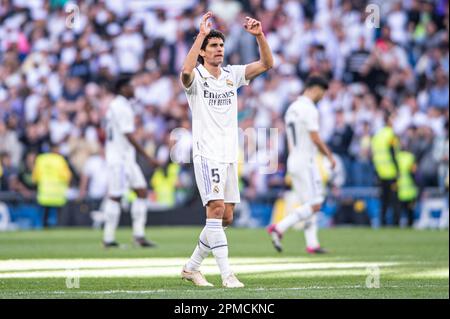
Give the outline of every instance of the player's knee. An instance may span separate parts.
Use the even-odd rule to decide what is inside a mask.
[[[116,202],[120,203],[121,199],[121,197],[114,197],[110,196],[109,199],[115,202]]]
[[[138,198],[144,198],[144,200],[147,196],[147,192],[146,189],[139,189],[135,190],[135,191]]]
[[[221,219],[223,219],[225,212],[225,206],[217,203],[210,205],[208,212],[208,218]]]
[[[224,227],[230,226],[233,222],[233,216],[228,216],[223,218],[223,222],[222,223]]]

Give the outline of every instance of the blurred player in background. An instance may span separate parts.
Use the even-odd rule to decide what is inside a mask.
[[[154,164],[153,159],[148,156],[143,148],[136,140],[133,134],[135,130],[135,123],[134,112],[128,99],[134,97],[134,90],[130,82],[131,78],[127,76],[123,76],[116,82],[115,89],[115,93],[118,94],[110,104],[106,116],[106,131],[107,136],[106,147],[106,159],[109,178],[108,185],[108,198],[104,206],[105,218],[104,235],[103,242],[105,247],[118,247],[119,245],[115,239],[115,232],[119,224],[121,208],[120,203],[122,197],[130,187],[138,196],[133,202],[131,208],[132,223],[134,242],[142,247],[152,247],[156,245],[145,238],[145,228],[147,217],[147,184],[141,169],[137,163],[136,158],[136,151],[146,158],[150,165]]]
[[[317,163],[317,152],[319,151],[328,158],[332,170],[337,165],[334,157],[319,135],[319,114],[316,105],[322,98],[328,88],[327,80],[319,76],[312,76],[307,79],[304,94],[295,101],[288,109],[285,118],[288,139],[289,155],[287,167],[292,180],[294,190],[302,204],[280,222],[269,226],[268,230],[274,246],[277,251],[282,252],[281,239],[286,230],[301,221],[309,223],[312,227],[305,231],[310,252],[323,253],[317,238],[317,230],[316,215],[321,209],[324,199],[324,195],[321,177]]]
[[[220,67],[224,60],[224,36],[221,32],[211,29],[212,24],[209,20],[213,15],[210,11],[202,17],[199,34],[185,60],[181,74],[181,81],[185,90],[192,113],[193,125],[193,147],[194,165],[197,184],[203,203],[206,208],[206,225],[200,235],[198,244],[191,258],[182,270],[182,278],[191,281],[198,286],[212,286],[198,270],[204,258],[212,251],[221,272],[223,286],[229,288],[239,288],[244,286],[236,277],[231,270],[228,259],[228,244],[224,228],[232,223],[235,204],[240,202],[238,179],[238,146],[237,89],[244,85],[248,85],[250,80],[273,67],[273,57],[262,30],[261,22],[251,18],[247,17],[244,26],[247,32],[256,37],[260,53],[260,60],[246,65],[229,65],[225,67]],[[198,59],[200,64],[196,67]]]
[[[325,194],[330,194],[333,196],[339,196],[341,187],[344,185],[346,177],[345,169],[342,161],[338,154],[333,154],[336,162],[335,169],[331,169],[331,164],[328,158],[319,153],[318,152],[316,160]],[[294,228],[304,230],[306,246],[306,252],[310,254],[320,254],[327,253],[327,251],[321,247],[318,237],[319,222],[318,221],[321,211],[317,214],[313,215],[310,219],[302,221],[293,226]],[[287,212],[294,213],[296,207],[300,206],[301,203],[297,194],[294,190],[285,193],[284,198],[285,208],[281,215],[275,216],[277,220],[281,220]],[[287,184],[292,187],[292,179],[287,175]]]

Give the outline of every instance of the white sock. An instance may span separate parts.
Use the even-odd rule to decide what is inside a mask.
[[[277,231],[283,233],[288,229],[297,223],[302,220],[308,219],[313,213],[312,209],[310,205],[303,205],[298,208],[294,210],[294,212],[285,217],[282,221],[277,224],[276,227]]]
[[[118,226],[120,217],[120,206],[119,202],[114,201],[110,199],[105,200],[104,209],[105,219],[104,230],[104,234],[103,238],[104,242],[111,242],[115,241],[115,232]]]
[[[132,203],[131,212],[132,218],[133,236],[136,237],[144,237],[145,235],[145,228],[147,217],[147,199],[138,198]]]
[[[208,241],[206,237],[206,226],[205,226],[200,234],[198,243],[190,259],[186,265],[186,269],[190,271],[198,271],[203,260],[208,256],[211,251]]]
[[[231,273],[231,271],[228,259],[228,245],[226,235],[222,226],[222,219],[206,219],[206,236],[208,240],[209,245],[214,256],[221,273],[222,279],[227,278]]]
[[[318,238],[317,216],[315,213],[314,215],[310,217],[310,219],[306,221],[306,223],[304,231],[306,243],[307,248],[313,248],[311,249],[319,248],[320,244]]]

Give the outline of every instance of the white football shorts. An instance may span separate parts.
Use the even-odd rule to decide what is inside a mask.
[[[301,164],[298,161],[296,164],[292,163],[288,164],[289,173],[292,179],[293,190],[298,198],[302,204],[316,205],[324,202],[324,190],[320,173],[318,166],[315,163]]]
[[[114,197],[120,197],[125,194],[128,189],[147,189],[147,184],[145,178],[139,165],[135,161],[130,163],[120,163],[108,164],[108,192],[109,196]]]
[[[196,181],[199,192],[204,206],[207,206],[209,202],[216,200],[224,200],[225,203],[236,204],[240,203],[240,196],[238,176],[238,163],[220,163],[197,155],[194,159],[194,168]]]

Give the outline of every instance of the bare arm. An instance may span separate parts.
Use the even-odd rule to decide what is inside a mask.
[[[317,131],[311,131],[310,134],[311,139],[313,142],[318,148],[320,152],[330,160],[332,167],[333,170],[336,166],[336,162],[331,152],[324,142],[322,140],[319,135]]]
[[[129,142],[133,145],[137,152],[143,156],[149,164],[153,166],[157,166],[158,165],[157,161],[150,157],[144,149],[137,141],[133,133],[127,133],[129,134],[125,134],[125,135]]]
[[[185,59],[181,72],[180,78],[182,83],[183,83],[184,87],[189,87],[192,83],[195,74],[193,71],[196,66],[197,60],[200,53],[201,47],[204,40],[211,30],[211,22],[206,21],[212,16],[212,12],[208,12],[202,17],[202,21],[200,25],[200,29],[199,33],[194,42],[188,54]]]
[[[87,175],[83,174],[81,176],[79,188],[79,199],[84,199],[86,196],[89,182],[89,178]]]
[[[260,56],[260,60],[252,63],[248,64],[246,68],[245,77],[247,80],[251,80],[263,73],[267,71],[273,67],[273,58],[272,53],[264,34],[262,30],[261,22],[251,18],[246,17],[246,24],[244,24],[245,29],[251,34],[255,36],[258,44]]]

